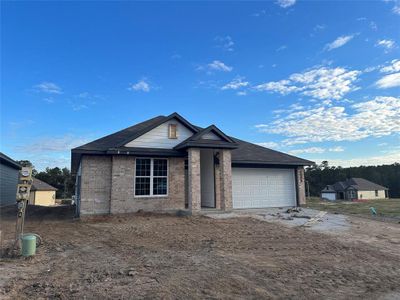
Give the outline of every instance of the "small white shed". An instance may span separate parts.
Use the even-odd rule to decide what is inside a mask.
[[[327,185],[321,192],[321,198],[324,199],[332,201],[335,201],[337,199],[336,196],[336,191],[332,185]]]
[[[335,201],[336,199],[336,192],[322,192],[321,194],[321,198],[332,201]]]

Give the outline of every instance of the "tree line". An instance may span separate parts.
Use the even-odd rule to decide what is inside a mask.
[[[390,165],[370,166],[364,166],[343,168],[341,167],[329,166],[328,161],[324,161],[319,165],[315,165],[306,169],[305,174],[305,178],[309,185],[310,195],[313,196],[319,196],[322,189],[327,185],[333,184],[339,181],[343,181],[349,178],[355,177],[356,178],[363,178],[388,188],[390,198],[400,198],[400,163],[395,163]]]
[[[56,167],[52,168],[47,167],[44,171],[38,172],[30,161],[26,160],[22,160],[17,162],[22,166],[28,166],[33,168],[32,175],[36,178],[58,189],[56,192],[56,199],[70,199],[74,195],[74,191],[75,179],[72,175],[69,169],[65,167],[63,168]]]

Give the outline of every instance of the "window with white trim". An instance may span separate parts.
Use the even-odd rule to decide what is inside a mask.
[[[164,196],[168,194],[168,159],[136,158],[135,183],[135,196]]]

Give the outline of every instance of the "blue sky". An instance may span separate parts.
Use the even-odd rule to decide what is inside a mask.
[[[49,166],[69,166],[71,148],[155,116],[176,111],[196,125],[206,126],[212,123],[230,135],[318,162],[326,159],[334,165],[372,165],[400,161],[400,1],[306,1],[282,0],[274,2],[139,2],[1,2],[1,151],[16,159],[30,159],[39,170]]]

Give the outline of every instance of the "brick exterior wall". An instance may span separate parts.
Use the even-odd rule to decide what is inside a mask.
[[[168,158],[168,164],[169,168],[168,175],[168,196],[154,197],[134,197],[134,190],[135,157],[131,156],[84,156],[82,159],[82,177],[81,200],[81,215],[100,214],[114,214],[135,212],[139,210],[150,211],[161,211],[185,209],[185,187],[184,164],[184,158]]]
[[[83,156],[81,163],[82,163],[82,172],[80,210],[81,215],[106,214],[110,213],[111,178],[111,172],[112,166],[111,157],[107,156]]]
[[[220,204],[222,210],[230,210],[233,208],[232,195],[232,171],[231,154],[231,150],[224,150],[226,149],[220,151],[220,179],[221,177],[220,184],[220,199],[221,197]]]
[[[188,207],[190,212],[194,214],[201,210],[201,188],[200,183],[201,185],[200,168],[200,149],[194,148],[190,148],[188,151]]]
[[[306,204],[305,185],[305,181],[304,168],[302,167],[298,167],[296,171],[297,189],[297,193],[298,205],[301,205]]]

